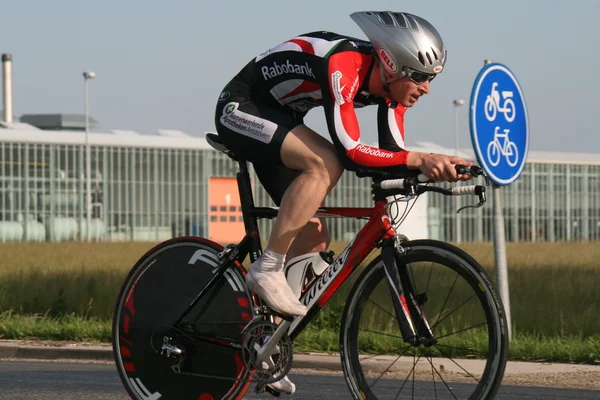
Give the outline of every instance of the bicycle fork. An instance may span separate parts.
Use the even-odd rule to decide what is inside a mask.
[[[405,251],[404,250],[398,237],[384,239],[381,253],[397,320],[404,341],[412,345],[417,346],[422,344],[429,347],[437,342],[422,310],[422,306],[427,300],[426,294],[417,294],[411,272],[406,263],[402,262],[402,257],[397,253]]]

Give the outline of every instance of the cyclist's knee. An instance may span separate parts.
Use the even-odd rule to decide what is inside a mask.
[[[282,159],[287,167],[293,169],[308,172],[314,179],[327,184],[329,189],[339,180],[344,169],[337,155],[336,149],[333,144],[303,124],[295,128],[286,136],[282,145],[281,152]]]
[[[326,184],[329,191],[338,182],[344,170],[342,165],[334,154],[331,159],[326,159],[317,157],[314,159],[309,161],[309,168],[307,171],[313,175],[315,180],[318,180],[324,184]]]

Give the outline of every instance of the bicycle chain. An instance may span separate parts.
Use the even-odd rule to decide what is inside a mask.
[[[277,328],[277,325],[262,321],[249,324],[244,331],[246,332],[244,339],[244,348],[242,352],[247,370],[252,370],[245,379],[198,373],[181,371],[176,365],[182,363],[184,359],[180,359],[177,363],[170,368],[177,374],[202,378],[223,380],[241,382],[248,382],[252,381],[260,383],[271,383],[280,380],[288,373],[291,368],[293,355],[293,346],[291,341],[287,335],[282,338],[278,344],[280,350],[277,359],[272,367],[264,368],[256,366],[256,353],[250,350],[260,342],[265,340],[265,337],[273,334]]]
[[[285,377],[291,368],[293,359],[293,345],[290,338],[284,333],[277,343],[277,352],[266,362],[257,363],[258,354],[256,349],[265,345],[270,339],[278,328],[278,326],[272,323],[263,321],[257,321],[249,324],[244,331],[244,335],[242,349],[242,355],[244,363],[249,370],[253,370],[255,374],[260,382],[269,383],[278,381]]]

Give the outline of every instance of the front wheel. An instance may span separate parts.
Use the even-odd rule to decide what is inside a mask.
[[[347,383],[353,398],[363,400],[431,398],[440,399],[493,399],[502,381],[508,353],[508,333],[503,307],[494,291],[487,274],[475,260],[460,249],[442,242],[423,240],[408,242],[403,255],[397,257],[397,265],[406,269],[413,277],[414,296],[407,295],[407,303],[413,298],[425,315],[435,339],[434,345],[405,343],[396,318],[383,262],[380,256],[367,267],[353,288],[344,311],[340,341],[342,366]]]
[[[241,330],[252,317],[253,300],[245,284],[243,267],[238,262],[232,262],[222,275],[200,300],[187,316],[185,324],[175,327],[176,323],[196,297],[214,276],[221,265],[217,255],[223,247],[205,239],[188,237],[175,239],[159,244],[140,259],[128,275],[118,297],[113,319],[113,349],[117,370],[126,390],[133,399],[140,400],[156,399],[167,400],[239,400],[248,388],[250,375],[244,364],[241,354]],[[166,337],[171,339],[170,344],[184,351],[183,355],[160,353]]]

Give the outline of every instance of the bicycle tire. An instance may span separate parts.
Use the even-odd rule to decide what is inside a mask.
[[[405,253],[397,256],[397,260],[409,266],[417,287],[417,295],[423,288],[421,278],[426,279],[426,293],[429,297],[422,306],[435,334],[448,329],[453,333],[472,336],[473,346],[488,346],[486,351],[461,347],[450,347],[452,334],[435,335],[440,341],[430,348],[414,347],[404,343],[397,327],[392,327],[389,332],[378,332],[392,344],[377,346],[395,349],[395,355],[386,357],[378,353],[376,361],[373,356],[361,356],[361,352],[379,353],[373,344],[374,330],[383,325],[375,320],[381,314],[392,320],[391,324],[397,326],[393,310],[381,255],[369,264],[356,282],[349,296],[343,315],[340,336],[341,362],[347,384],[354,399],[367,400],[400,399],[403,394],[408,398],[415,398],[415,390],[423,395],[438,399],[446,398],[493,399],[502,381],[508,354],[508,334],[504,309],[490,282],[488,274],[471,256],[456,247],[443,242],[428,240],[409,241],[404,247]],[[485,355],[485,361],[473,361],[467,358],[450,357],[447,363],[436,366],[440,359],[433,357],[436,353],[443,354],[465,352],[470,349],[466,356]],[[443,268],[436,268],[436,274],[439,279],[455,276],[451,290],[445,290],[451,280],[440,282],[437,288],[431,287],[434,262]],[[483,309],[477,314],[470,301],[455,300],[456,293],[472,290],[470,299],[477,299],[474,303]],[[465,325],[469,318],[476,322],[483,318],[482,324],[469,330],[460,326],[462,320]],[[389,302],[387,310],[375,301],[371,299],[371,295],[387,298]],[[471,370],[476,366],[479,372],[458,369],[460,374],[454,373],[460,362]],[[369,315],[369,330],[362,328],[361,317]],[[449,311],[456,303],[461,306],[453,310],[460,314],[453,317],[444,308],[447,304]],[[442,298],[446,292],[448,297],[441,303],[430,297],[439,293]],[[437,315],[431,311],[440,304],[444,305]],[[402,354],[412,355],[412,366],[409,358],[399,359]],[[430,271],[416,263],[430,264]],[[423,377],[428,377],[432,382],[422,381]],[[479,338],[487,332],[487,340]],[[387,376],[401,379],[380,379]],[[371,309],[371,303],[378,305]],[[387,337],[398,335],[397,339]],[[412,384],[407,382],[412,376]]]
[[[208,281],[214,274],[219,264],[217,255],[224,247],[206,239],[184,236],[161,243],[142,256],[129,273],[124,282],[117,300],[113,317],[112,345],[116,366],[123,385],[131,397],[138,400],[161,399],[228,400],[241,399],[250,384],[249,373],[245,367],[241,355],[241,349],[228,348],[204,342],[194,342],[187,350],[185,359],[179,360],[166,357],[160,354],[161,338],[177,320]],[[233,262],[223,276],[193,310],[190,317],[193,334],[221,335],[241,343],[241,328],[252,318],[253,300],[245,284],[245,270],[239,263]]]

